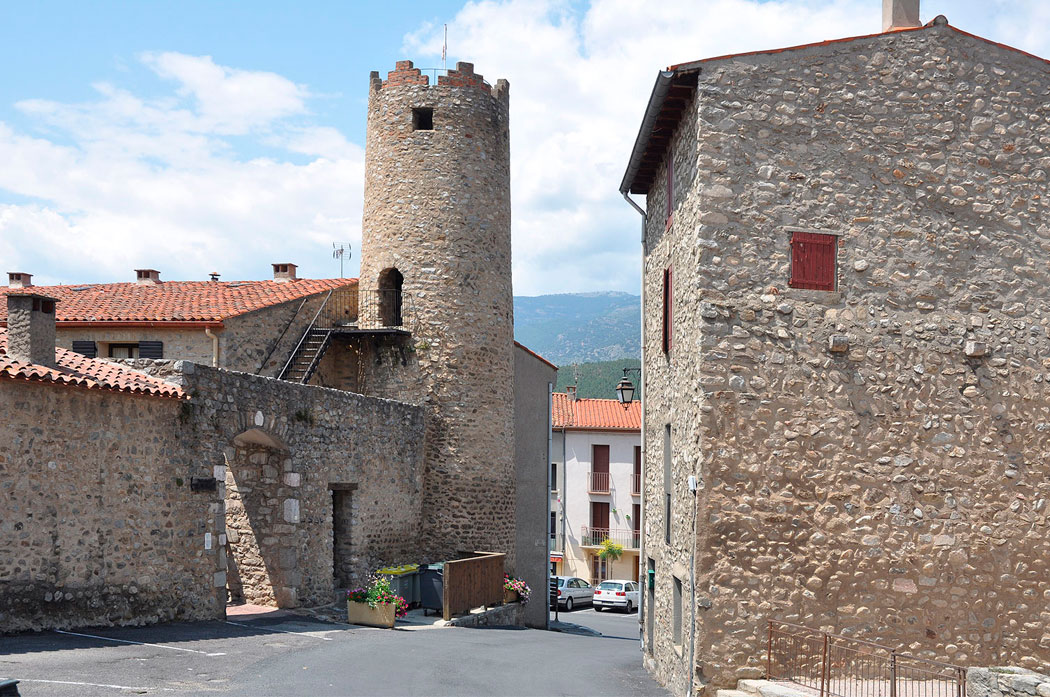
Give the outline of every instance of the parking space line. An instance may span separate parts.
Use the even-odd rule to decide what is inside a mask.
[[[175,691],[171,688],[157,688],[135,687],[119,685],[105,684],[100,684],[85,682],[54,680],[36,679],[16,678],[19,682],[30,683],[39,683],[69,685],[88,686],[142,692],[154,691],[158,689],[165,691]]]
[[[247,628],[255,630],[259,630],[276,633],[283,633],[296,635],[319,640],[332,641],[332,639],[327,637],[319,637],[301,632],[273,629],[242,623],[234,622],[227,620],[226,624]]]
[[[54,630],[56,633],[104,640],[113,642],[137,645],[148,646],[198,654],[212,657],[226,655],[224,652],[212,653],[197,650],[151,643],[120,639],[109,637],[79,633],[62,630]]]

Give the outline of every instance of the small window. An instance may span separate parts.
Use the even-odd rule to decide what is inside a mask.
[[[670,353],[672,342],[672,323],[673,319],[672,302],[673,298],[672,287],[672,269],[669,267],[664,270],[663,283],[662,337],[662,351],[666,354]]]
[[[413,130],[433,130],[433,109],[420,107],[412,109],[412,116]]]
[[[791,268],[789,286],[795,288],[826,291],[834,291],[836,286],[836,261],[837,235],[801,232],[797,231],[792,233],[791,244]]]
[[[138,344],[132,343],[111,343],[108,347],[108,357],[112,358],[120,359],[139,358],[139,348]]]
[[[72,343],[72,350],[77,353],[89,358],[97,358],[97,348],[94,341],[82,340],[74,340]]]
[[[673,582],[673,606],[672,629],[673,643],[677,646],[682,646],[682,636],[682,582],[679,578],[674,577]]]
[[[550,481],[550,485],[551,491],[558,491],[557,467],[557,463],[553,462],[551,464]]]
[[[51,300],[46,300],[41,302],[41,312],[45,314],[54,314],[55,310],[55,302]]]

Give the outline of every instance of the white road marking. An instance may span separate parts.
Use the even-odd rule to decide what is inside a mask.
[[[57,633],[90,638],[100,639],[113,642],[154,647],[199,654],[207,656],[222,656],[226,653],[211,653],[197,650],[151,643],[134,641],[94,635],[72,632],[61,630],[53,630]]]
[[[283,633],[296,635],[326,641],[330,641],[333,639],[326,637],[318,637],[308,633],[274,629],[230,621],[227,620],[226,623],[232,625],[258,630],[266,631],[276,633]]]
[[[34,679],[16,678],[19,682],[32,683],[62,684],[67,685],[89,686],[143,692],[155,691],[158,689],[166,691],[175,691],[171,688],[157,688],[135,687],[119,685],[103,684],[84,682],[53,680]]]

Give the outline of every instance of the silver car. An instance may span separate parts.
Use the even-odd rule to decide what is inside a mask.
[[[577,577],[557,576],[558,592],[558,603],[560,607],[564,607],[566,611],[570,611],[576,606],[584,604],[592,604],[594,589],[586,580]]]

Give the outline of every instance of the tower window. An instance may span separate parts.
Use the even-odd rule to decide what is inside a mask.
[[[412,115],[413,130],[433,130],[433,108],[413,108]]]

